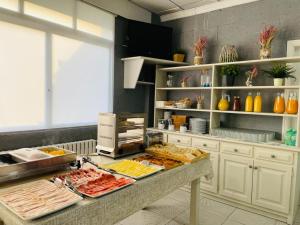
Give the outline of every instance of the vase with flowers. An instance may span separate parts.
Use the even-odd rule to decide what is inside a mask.
[[[252,85],[253,83],[253,78],[257,77],[258,73],[257,67],[256,66],[252,66],[252,67],[249,71],[248,70],[245,74],[247,78],[246,82],[246,86],[251,87],[249,86],[254,86]]]
[[[187,81],[189,80],[190,76],[186,76],[182,78],[180,82],[182,88],[183,87],[184,89],[184,87],[188,87],[188,85]]]
[[[195,52],[194,63],[195,65],[199,65],[203,63],[204,51],[205,47],[206,48],[208,40],[207,37],[199,37],[198,41],[194,44],[194,54]]]
[[[259,39],[260,49],[260,59],[264,59],[271,58],[271,44],[274,38],[277,31],[277,30],[274,26],[270,25],[269,26],[265,26],[263,30],[260,33]]]

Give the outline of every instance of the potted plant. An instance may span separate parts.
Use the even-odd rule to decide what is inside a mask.
[[[222,86],[233,86],[234,82],[236,76],[238,76],[240,71],[238,66],[236,65],[225,65],[227,66],[222,66],[221,68],[222,82]]]
[[[273,78],[274,82],[274,86],[282,86],[284,82],[283,82],[285,78],[292,78],[297,79],[292,75],[295,71],[293,68],[288,66],[284,64],[278,64],[280,63],[273,65],[273,67],[269,70],[263,70],[263,72],[264,72],[269,75],[269,76]]]
[[[274,26],[270,25],[271,26],[265,26],[263,30],[260,33],[259,39],[260,49],[260,59],[266,59],[271,57],[271,45],[272,41],[274,38],[277,31],[277,30]]]
[[[195,65],[199,65],[203,63],[204,51],[205,47],[206,48],[208,40],[207,37],[199,37],[198,41],[194,44],[194,54],[195,52],[194,63]]]
[[[181,49],[176,49],[178,50],[174,51],[173,56],[173,61],[178,62],[184,62],[186,52],[185,51]]]

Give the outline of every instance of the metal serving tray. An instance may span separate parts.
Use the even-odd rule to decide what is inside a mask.
[[[33,161],[25,162],[19,162],[14,164],[3,166],[0,167],[0,183],[6,182],[7,181],[14,180],[22,178],[41,174],[54,171],[65,169],[70,163],[75,161],[76,159],[76,153],[64,149],[64,150],[66,154],[64,155],[58,156],[54,156],[47,158]],[[1,152],[0,155],[5,155],[9,154],[9,152]]]

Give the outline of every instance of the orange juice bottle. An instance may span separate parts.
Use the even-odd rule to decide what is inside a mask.
[[[286,111],[288,114],[297,114],[298,112],[298,101],[296,95],[297,94],[291,93],[288,100],[287,104]]]
[[[273,113],[279,113],[281,114],[285,112],[285,104],[284,95],[285,94],[281,93],[282,94],[278,93],[276,98],[275,98],[273,111],[275,112]]]
[[[249,92],[247,98],[246,96],[245,107],[245,112],[252,112],[253,110],[253,99],[252,94],[253,93]]]
[[[256,97],[254,99],[254,112],[262,112],[262,97],[260,93],[261,92],[257,92]]]

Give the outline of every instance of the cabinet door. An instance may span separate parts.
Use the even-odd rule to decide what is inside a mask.
[[[213,174],[213,178],[209,180],[208,181],[205,177],[201,178],[201,181],[200,188],[204,190],[212,192],[217,193],[218,189],[218,179],[219,159],[219,155],[218,153],[210,152],[210,160],[212,164]]]
[[[292,167],[269,162],[259,161],[258,160],[254,162],[253,185],[253,193],[252,202],[253,204],[281,212],[288,213],[289,209],[290,193],[292,174]]]
[[[220,163],[220,194],[227,197],[234,199],[251,203],[251,199],[252,187],[253,160],[248,158],[224,154],[222,153]]]

